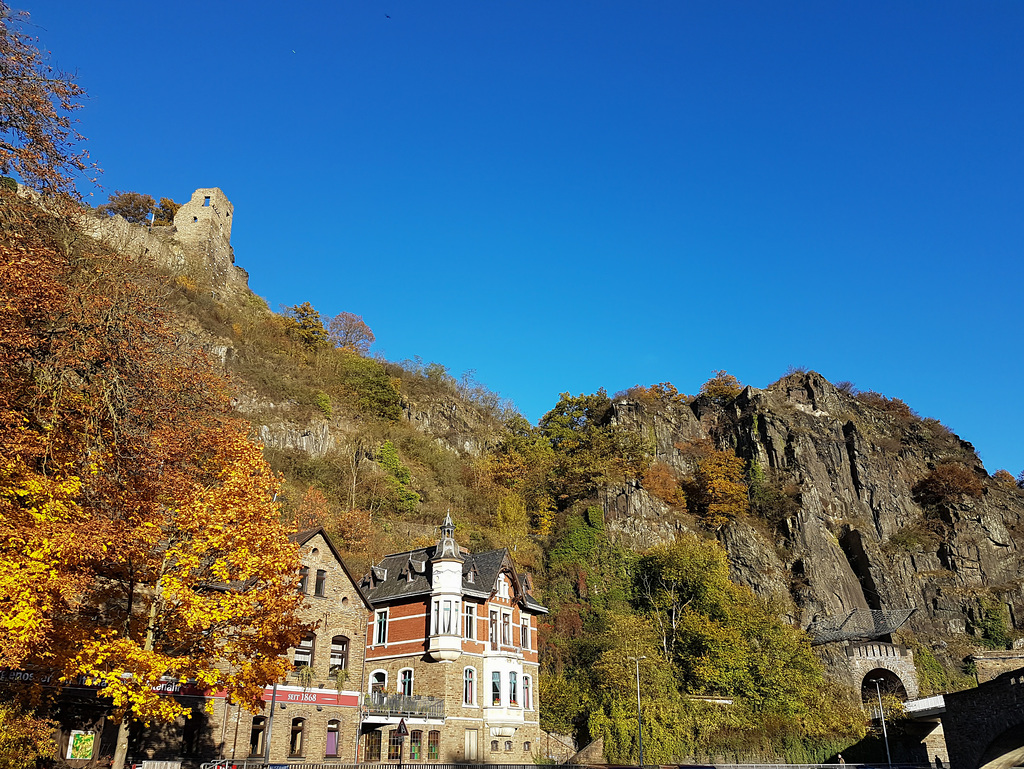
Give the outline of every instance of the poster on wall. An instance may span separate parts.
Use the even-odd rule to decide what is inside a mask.
[[[91,759],[93,756],[93,752],[95,740],[95,732],[89,731],[73,730],[70,734],[66,758],[69,759]]]

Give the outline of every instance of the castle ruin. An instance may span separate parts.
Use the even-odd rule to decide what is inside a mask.
[[[149,259],[158,267],[185,278],[198,286],[208,288],[215,295],[248,293],[248,273],[235,265],[231,237],[233,206],[221,189],[215,187],[196,189],[188,202],[182,205],[176,214],[172,226],[156,226],[133,224],[118,216],[110,217],[93,215],[82,217],[81,224],[84,232],[127,256]]]

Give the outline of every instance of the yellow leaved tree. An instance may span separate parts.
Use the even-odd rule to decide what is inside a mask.
[[[70,224],[11,196],[0,207],[0,279],[5,293],[0,318],[0,561],[0,666],[50,673],[58,686],[83,680],[112,701],[115,717],[153,721],[189,715],[179,704],[155,691],[169,679],[224,693],[254,710],[261,707],[263,686],[281,677],[289,665],[282,654],[308,630],[297,615],[303,599],[297,588],[298,554],[282,526],[275,498],[279,482],[246,432],[248,426],[230,415],[227,390],[202,353],[185,343],[159,302],[160,284],[139,265],[73,235]],[[115,767],[124,763],[128,729],[122,724]],[[28,700],[43,694],[37,675],[36,691],[25,690]]]

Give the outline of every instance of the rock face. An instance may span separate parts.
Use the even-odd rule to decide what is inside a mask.
[[[977,630],[986,612],[1007,610],[1013,628],[1024,627],[1024,592],[1022,585],[1021,533],[1024,522],[1024,493],[991,481],[972,447],[934,420],[921,420],[902,404],[871,393],[855,396],[839,389],[814,372],[792,374],[764,390],[749,388],[723,407],[702,396],[690,403],[659,404],[656,408],[628,401],[615,402],[614,421],[625,429],[641,431],[654,439],[657,458],[684,475],[690,470],[683,445],[704,438],[757,464],[776,487],[786,487],[794,503],[779,520],[738,520],[716,533],[729,554],[734,577],[760,593],[791,598],[793,619],[806,628],[815,617],[840,616],[854,609],[917,608],[908,625],[922,638],[937,639]],[[637,487],[606,489],[605,510],[610,529],[634,548],[670,540],[677,531],[695,525]],[[980,495],[958,494],[923,505],[919,484],[936,466],[951,462],[966,467],[979,483]]]
[[[476,409],[464,401],[450,397],[442,396],[431,400],[415,401],[408,398],[403,399],[402,407],[404,416],[413,427],[432,438],[443,447],[461,454],[478,457],[491,445],[496,436],[496,428],[500,426],[492,419],[488,419]]]

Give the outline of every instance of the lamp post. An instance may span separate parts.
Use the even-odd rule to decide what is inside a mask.
[[[628,657],[628,659],[634,661],[636,666],[636,680],[637,696],[638,718],[639,763],[640,768],[644,766],[642,734],[642,718],[640,706],[640,690],[639,667],[639,662],[646,659],[645,655],[638,657]]]
[[[880,691],[880,685],[884,679],[871,679],[869,683],[875,683],[879,707],[879,712],[881,720],[885,745],[886,749],[888,766],[891,767],[892,763],[883,706]]]

